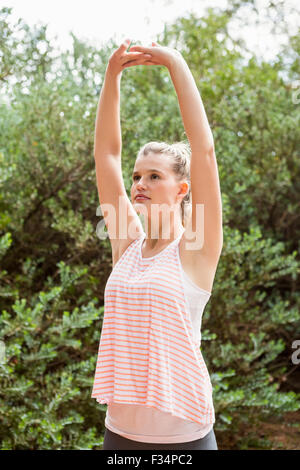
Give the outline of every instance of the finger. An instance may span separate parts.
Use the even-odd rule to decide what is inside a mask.
[[[151,53],[152,49],[151,47],[137,46],[131,46],[129,50],[130,51],[135,51],[147,53]]]
[[[142,56],[141,58],[137,59],[132,59],[134,60],[127,61],[124,63],[122,65],[123,68],[128,67],[130,67],[136,65],[154,65],[151,60],[150,57]]]
[[[150,61],[144,61],[142,62],[131,62],[126,64],[121,68],[123,69],[128,68],[133,66],[144,65],[158,65]]]
[[[124,64],[130,64],[128,63],[133,62],[135,63],[139,61],[143,61],[148,60],[151,58],[149,57],[145,57],[145,54],[140,54],[142,53],[138,52],[134,55],[130,54],[132,55],[127,54],[126,56],[122,57],[122,60],[120,60],[122,66],[126,65]]]
[[[120,46],[119,45],[118,51],[123,52],[128,48],[131,42],[131,40],[129,39],[125,39]]]
[[[141,60],[145,60],[153,57],[149,54],[146,54],[138,52],[133,52],[135,53],[126,53],[128,54],[124,55],[122,65],[131,61]]]
[[[150,57],[145,57],[144,55],[138,58],[135,58],[131,60],[127,60],[121,65],[123,66],[127,66],[129,64],[136,64],[143,63],[150,60]]]
[[[122,45],[126,46],[127,45],[128,46],[131,42],[132,41],[128,38],[126,38],[122,43]]]

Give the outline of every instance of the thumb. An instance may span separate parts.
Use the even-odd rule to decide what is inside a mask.
[[[120,48],[126,48],[126,50],[131,42],[131,40],[129,39],[125,39],[120,46]]]
[[[152,41],[152,45],[157,46],[159,46],[159,44],[155,42]]]

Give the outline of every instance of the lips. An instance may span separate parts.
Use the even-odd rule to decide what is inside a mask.
[[[144,195],[140,194],[136,196],[135,198],[136,200],[151,199],[147,197]]]

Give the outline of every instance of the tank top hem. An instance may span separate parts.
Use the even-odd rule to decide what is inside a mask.
[[[125,432],[115,427],[111,424],[107,418],[105,420],[105,427],[111,431],[124,437],[128,439],[140,442],[151,443],[179,443],[188,442],[204,438],[212,429],[214,423],[209,424],[199,432],[187,434],[169,435],[160,435],[162,436],[154,435],[134,434]]]

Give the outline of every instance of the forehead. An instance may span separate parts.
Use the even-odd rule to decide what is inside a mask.
[[[161,173],[166,173],[170,171],[170,155],[155,154],[151,153],[146,156],[138,157],[136,160],[134,167],[133,172],[146,172],[150,170],[157,170],[163,172]]]

